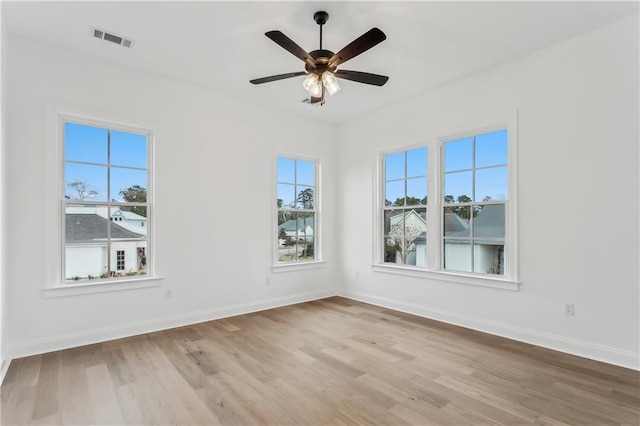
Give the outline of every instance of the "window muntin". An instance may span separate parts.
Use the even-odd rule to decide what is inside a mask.
[[[420,147],[415,149],[391,153],[384,156],[383,161],[384,166],[383,191],[384,206],[382,208],[383,223],[382,250],[382,262],[387,263],[426,267],[427,261],[427,147]]]
[[[63,173],[62,185],[64,225],[63,233],[63,258],[62,283],[69,284],[126,276],[135,277],[147,274],[148,264],[145,255],[145,265],[141,266],[133,256],[141,249],[148,253],[149,184],[150,180],[149,148],[150,132],[124,129],[91,121],[62,117]]]
[[[499,130],[443,142],[442,177],[443,190],[442,205],[442,270],[492,275],[505,275],[505,254],[506,220],[508,209],[508,133],[506,129]]]
[[[318,216],[317,195],[317,162],[295,158],[277,157],[276,168],[277,227],[276,231],[277,235],[275,251],[276,263],[292,263],[307,262],[317,260],[317,220]]]

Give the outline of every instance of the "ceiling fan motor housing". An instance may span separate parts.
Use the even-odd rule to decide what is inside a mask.
[[[310,73],[315,73],[321,75],[325,71],[335,72],[336,66],[329,66],[329,60],[334,54],[334,52],[327,50],[320,49],[309,52],[309,56],[311,56],[317,64],[313,65],[307,62],[305,66],[305,70]]]

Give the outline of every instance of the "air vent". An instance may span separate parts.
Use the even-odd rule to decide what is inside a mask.
[[[125,38],[96,28],[92,28],[93,37],[107,41],[116,44],[120,45],[127,48],[131,48],[133,45],[133,41],[129,39],[125,39]]]

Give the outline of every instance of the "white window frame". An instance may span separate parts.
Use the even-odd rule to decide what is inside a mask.
[[[429,139],[421,143],[410,144],[379,152],[376,161],[376,174],[375,181],[376,193],[374,199],[374,236],[372,269],[378,272],[432,279],[441,281],[517,291],[519,287],[517,224],[517,202],[518,198],[517,177],[517,111],[504,118],[483,121],[490,125],[469,125],[463,130],[448,132],[441,132],[440,136]],[[508,136],[508,197],[505,214],[505,275],[498,275],[443,270],[443,240],[442,236],[443,222],[443,162],[444,158],[443,145],[447,141],[494,131],[506,128]],[[384,157],[389,154],[415,149],[426,146],[428,153],[428,172],[427,239],[427,267],[384,263],[382,241],[384,221],[384,183],[385,178]]]
[[[323,260],[322,253],[322,237],[321,204],[321,163],[319,158],[286,152],[279,152],[274,156],[272,179],[273,186],[272,193],[273,204],[272,233],[274,237],[272,243],[272,272],[276,273],[294,271],[322,267],[327,263]],[[291,262],[283,262],[279,261],[278,250],[278,222],[279,208],[277,204],[277,164],[278,158],[283,158],[300,161],[310,162],[314,164],[315,193],[314,194],[314,213],[315,217],[314,222],[314,260]]]
[[[154,135],[150,125],[145,125],[144,120],[138,120],[138,125],[129,124],[132,118],[100,110],[54,102],[45,102],[45,121],[47,132],[45,152],[47,175],[56,178],[48,179],[46,185],[46,232],[43,240],[47,248],[45,261],[47,272],[47,278],[43,293],[44,298],[53,298],[155,287],[159,287],[164,277],[158,274],[156,262],[147,256],[147,272],[145,276],[98,279],[71,285],[63,276],[65,269],[65,248],[64,179],[64,122],[69,121],[76,123],[140,134],[147,134],[147,172],[148,176],[147,201],[147,254],[155,255],[154,229],[154,186],[155,179],[154,162]]]

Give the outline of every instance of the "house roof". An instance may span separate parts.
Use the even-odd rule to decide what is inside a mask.
[[[505,206],[497,204],[495,205],[484,205],[482,209],[474,219],[474,239],[488,238],[495,239],[504,239],[505,235]],[[467,227],[463,229],[456,230],[458,227],[456,218],[462,223],[467,222],[454,214],[448,214],[445,218],[445,225],[451,226],[451,228],[444,228],[452,231],[447,233],[447,237],[470,237],[470,229]]]
[[[283,223],[278,226],[278,230],[284,229],[286,231],[292,232],[308,227],[314,228],[314,220],[313,216],[305,218],[299,218],[290,220]]]
[[[97,214],[65,214],[65,220],[66,224],[65,231],[66,242],[83,242],[99,240],[103,240],[107,238],[108,226],[111,225],[111,238],[116,239],[144,239],[145,235],[133,232]]]

